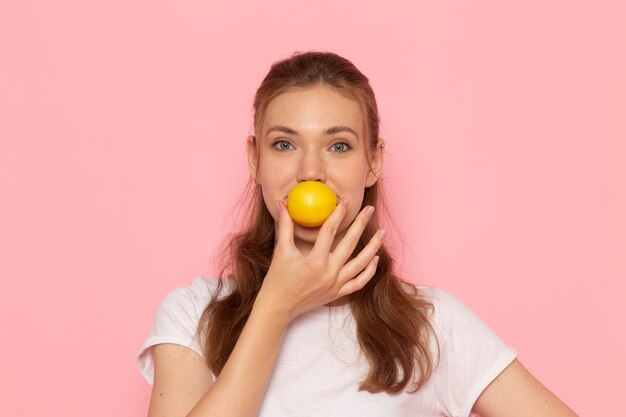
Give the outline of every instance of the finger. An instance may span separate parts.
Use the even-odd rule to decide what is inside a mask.
[[[295,246],[294,241],[294,225],[292,220],[288,213],[287,208],[282,200],[275,200],[276,205],[278,209],[278,222],[276,241],[276,247],[282,247]]]
[[[367,224],[370,220],[374,211],[374,206],[368,206],[363,208],[349,228],[343,238],[337,245],[331,256],[331,263],[337,268],[341,268],[352,255]]]
[[[366,246],[362,249],[358,255],[343,266],[340,271],[338,278],[339,282],[344,282],[348,281],[355,276],[367,266],[369,262],[373,259],[380,248],[382,246],[384,235],[381,238],[381,232],[384,232],[384,229],[380,229],[370,240]]]
[[[338,298],[345,295],[350,294],[363,288],[374,276],[376,272],[379,258],[379,256],[375,256],[363,271],[359,275],[345,283],[340,289]]]
[[[325,220],[320,229],[314,245],[311,251],[312,256],[327,256],[329,253],[335,238],[339,226],[347,211],[348,199],[344,197],[336,207],[329,217]]]

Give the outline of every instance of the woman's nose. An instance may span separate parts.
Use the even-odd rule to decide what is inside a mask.
[[[297,182],[310,181],[317,181],[326,182],[326,175],[323,161],[320,155],[316,154],[316,152],[307,152],[301,159],[297,177]]]

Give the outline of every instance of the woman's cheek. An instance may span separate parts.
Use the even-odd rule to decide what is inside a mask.
[[[265,197],[266,194],[264,192],[264,200],[267,210],[268,210],[275,221],[278,221],[278,209],[273,201],[268,201]]]

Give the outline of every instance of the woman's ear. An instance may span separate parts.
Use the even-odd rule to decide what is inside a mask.
[[[366,180],[366,188],[373,186],[378,180],[383,167],[385,143],[383,139],[379,137],[374,151],[371,155],[371,160],[370,162],[371,168],[368,172]]]
[[[254,135],[249,135],[246,141],[246,149],[248,162],[248,166],[250,174],[255,183],[257,182],[257,175],[258,155],[256,147],[256,139]]]

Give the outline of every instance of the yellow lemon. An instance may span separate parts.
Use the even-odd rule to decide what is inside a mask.
[[[335,193],[327,186],[321,182],[313,181],[304,181],[293,187],[288,196],[287,202],[288,212],[293,221],[305,227],[316,227],[321,226],[326,219],[331,215],[337,205],[339,200]]]

